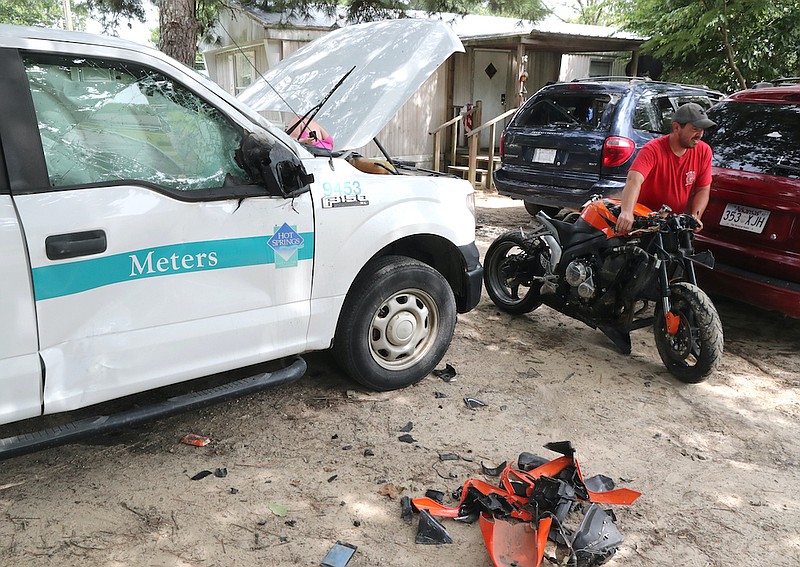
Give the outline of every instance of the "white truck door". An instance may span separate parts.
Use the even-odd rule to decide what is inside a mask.
[[[38,354],[35,314],[29,270],[25,248],[15,209],[7,190],[0,187],[0,274],[0,319],[4,327],[0,346],[0,424],[36,416],[41,414],[41,366]]]
[[[313,213],[309,192],[291,199],[268,195],[265,187],[253,185],[233,157],[243,138],[242,129],[202,97],[168,75],[153,68],[111,59],[23,53],[24,76],[16,78],[32,93],[29,129],[34,131],[44,172],[38,183],[31,173],[12,189],[29,251],[42,357],[46,370],[44,405],[46,413],[67,410],[176,382],[304,351],[308,321],[314,245]]]

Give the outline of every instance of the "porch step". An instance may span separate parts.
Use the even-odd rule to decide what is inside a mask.
[[[467,179],[469,174],[469,166],[452,165],[448,167],[448,172],[451,173],[460,175],[462,178]],[[476,168],[475,171],[476,177],[476,181],[480,180],[488,173],[487,169]]]

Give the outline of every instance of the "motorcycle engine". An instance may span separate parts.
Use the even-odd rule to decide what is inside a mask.
[[[586,300],[594,298],[596,291],[593,276],[592,266],[588,261],[580,259],[574,259],[567,267],[565,271],[565,278],[568,284],[574,288],[580,298]]]

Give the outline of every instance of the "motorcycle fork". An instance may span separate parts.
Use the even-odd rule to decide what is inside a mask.
[[[674,335],[678,332],[680,321],[680,317],[671,312],[671,307],[669,285],[668,262],[669,254],[663,249],[663,240],[661,234],[657,234],[657,245],[656,247],[659,266],[659,281],[661,296],[662,307],[665,318],[666,330],[669,335]],[[694,279],[694,272],[690,262],[686,262],[690,265],[690,270],[689,274],[692,280]]]

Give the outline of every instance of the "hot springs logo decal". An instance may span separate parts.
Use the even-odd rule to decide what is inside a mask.
[[[296,232],[296,228],[284,223],[282,226],[274,228],[274,234],[266,243],[275,251],[275,264],[276,268],[296,267],[298,260],[298,252],[304,245],[304,239]]]

